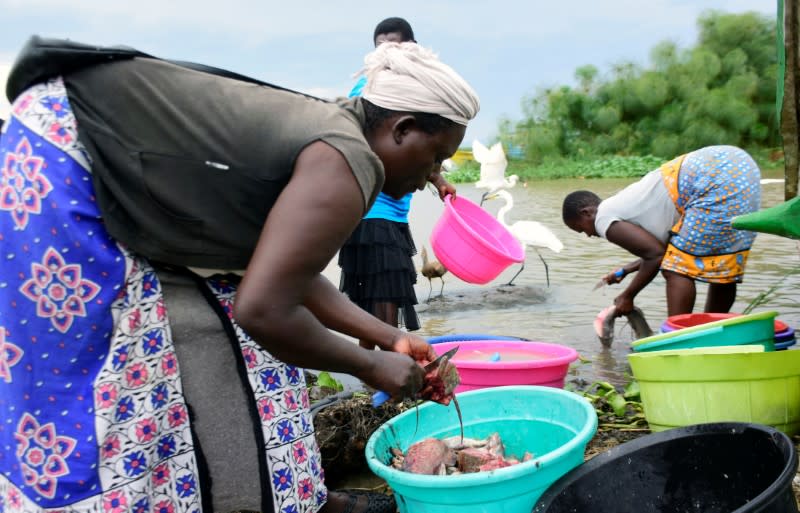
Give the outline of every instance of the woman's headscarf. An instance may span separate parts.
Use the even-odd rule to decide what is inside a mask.
[[[439,115],[461,125],[465,125],[476,116],[479,110],[479,98],[470,85],[450,67],[440,61],[432,51],[412,42],[398,43],[384,42],[365,57],[365,66],[361,72],[368,78],[362,97],[376,105],[391,110],[405,112],[421,112]]]

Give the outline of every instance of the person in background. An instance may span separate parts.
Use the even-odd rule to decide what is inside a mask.
[[[402,325],[409,331],[419,330],[419,322],[415,307],[417,299],[414,287],[417,280],[417,274],[412,257],[416,254],[416,248],[409,228],[408,219],[412,194],[407,194],[399,200],[381,192],[373,205],[340,250],[338,261],[341,271],[340,290],[364,310],[390,325],[397,327],[402,319]],[[385,42],[416,42],[410,25],[404,18],[390,17],[380,22],[374,30],[373,42],[376,47]],[[455,195],[456,190],[437,169],[432,175],[430,181],[436,188],[441,198],[448,194]],[[367,77],[362,75],[349,94],[350,98],[360,96],[367,82]],[[374,350],[375,344],[365,340],[359,340],[360,346]]]
[[[59,51],[52,66],[43,66],[38,52],[22,52],[11,71],[12,113],[0,140],[5,188],[0,206],[0,236],[3,262],[0,277],[0,504],[13,511],[148,511],[169,512],[218,511],[395,513],[395,499],[383,494],[329,492],[325,486],[303,368],[347,373],[397,399],[414,396],[423,384],[422,364],[437,356],[427,341],[379,321],[348,300],[321,273],[382,191],[395,199],[422,188],[459,145],[480,104],[474,90],[453,70],[420,45],[386,43],[365,57],[366,88],[362,97],[332,102],[151,57],[114,57],[90,63]],[[55,70],[57,75],[24,80],[20,70]],[[119,50],[83,45],[89,56],[118,55]],[[382,351],[367,351],[340,334],[376,344]]]
[[[564,198],[562,214],[564,222],[571,230],[591,236],[602,237],[636,255],[638,259],[605,276],[605,283],[620,283],[626,275],[636,271],[634,278],[614,301],[617,316],[632,312],[636,295],[649,284],[660,270],[665,280],[668,316],[692,313],[696,297],[696,280],[709,283],[705,312],[729,312],[735,300],[737,284],[742,281],[749,252],[756,233],[732,229],[730,222],[733,217],[758,210],[760,205],[760,170],[750,155],[742,149],[731,146],[710,146],[682,155],[654,170],[608,199],[602,200],[591,191],[574,191]]]

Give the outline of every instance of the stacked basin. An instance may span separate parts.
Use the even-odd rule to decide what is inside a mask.
[[[800,351],[775,351],[775,318],[778,312],[768,311],[746,315],[735,315],[703,318],[695,325],[637,340],[632,343],[634,351],[628,357],[634,377],[639,384],[644,412],[651,429],[655,432],[700,423],[732,421],[759,423],[773,427],[791,435],[800,432]]]
[[[652,431],[658,431],[699,423],[728,421],[753,422],[768,425],[791,435],[800,432],[800,351],[765,352],[762,345],[743,345],[635,353],[628,356],[633,374],[639,385],[645,415]]]
[[[772,311],[751,314],[731,317],[655,335],[634,341],[632,345],[633,349],[638,352],[683,349],[703,347],[760,344],[767,351],[775,351],[775,333],[774,322],[777,312]]]
[[[693,313],[672,316],[668,317],[661,325],[660,330],[662,333],[666,333],[681,329],[697,326],[742,315],[738,313]],[[796,344],[796,339],[795,330],[790,326],[780,320],[776,319],[774,323],[774,346],[776,350],[782,350],[787,348]]]

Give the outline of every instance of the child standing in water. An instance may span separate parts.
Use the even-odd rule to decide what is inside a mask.
[[[397,327],[402,317],[402,323],[408,331],[419,330],[419,322],[415,309],[417,299],[414,287],[417,280],[417,273],[412,258],[417,252],[409,227],[408,221],[412,192],[398,199],[381,192],[373,205],[340,250],[338,263],[342,270],[340,290],[363,309],[388,324]],[[410,25],[404,18],[392,17],[379,22],[374,31],[373,42],[376,47],[385,42],[416,42]],[[431,182],[437,189],[442,198],[447,194],[456,194],[455,188],[437,171],[431,177]],[[366,83],[366,77],[362,76],[350,92],[349,97],[360,96]],[[360,346],[373,350],[376,345],[361,339]]]

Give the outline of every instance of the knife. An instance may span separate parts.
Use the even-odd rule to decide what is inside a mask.
[[[423,369],[426,374],[445,364],[457,352],[460,346],[456,346],[436,358],[431,362],[426,365]],[[389,394],[383,391],[378,391],[372,395],[372,407],[378,407],[391,398]]]
[[[620,278],[624,277],[624,269],[620,268],[621,269],[618,269],[613,273],[615,277]],[[594,287],[592,290],[596,290],[602,286],[607,284],[604,279],[601,279]]]

